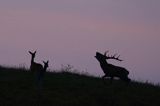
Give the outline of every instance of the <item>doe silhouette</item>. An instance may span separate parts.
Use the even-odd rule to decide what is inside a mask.
[[[113,59],[118,61],[122,61],[123,60],[119,59],[120,55],[116,57],[116,54],[110,56],[108,55],[107,57],[107,52],[110,52],[108,51],[107,51],[103,54],[102,54],[98,52],[96,52],[96,56],[95,57],[99,62],[102,69],[105,75],[102,77],[104,79],[106,77],[110,77],[112,83],[112,79],[113,81],[114,77],[118,77],[119,78],[127,83],[131,82],[130,81],[130,78],[128,78],[129,73],[130,72],[125,69],[125,68],[113,65],[108,63],[107,60],[109,59]]]
[[[45,62],[46,61],[43,61],[44,65],[43,70],[42,69],[39,73],[39,77],[42,79],[43,78],[46,71],[49,66],[49,64],[48,66],[49,61]]]
[[[42,88],[44,76],[46,71],[49,66],[49,64],[48,66],[49,61],[45,62],[46,61],[43,61],[44,65],[43,69],[37,72],[37,79],[38,87],[41,89]]]
[[[36,51],[34,52],[29,51],[29,52],[31,55],[31,60],[30,71],[32,72],[39,71],[43,70],[43,66],[40,64],[35,62],[34,60],[36,53]]]
[[[43,72],[47,72],[46,71],[49,66],[48,64],[49,62],[50,61],[44,62],[46,61],[43,61],[44,65]]]

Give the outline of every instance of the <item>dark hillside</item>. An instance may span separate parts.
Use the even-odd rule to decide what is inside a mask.
[[[94,106],[160,106],[160,87],[145,83],[136,82],[132,82],[131,84],[127,86],[124,82],[118,81],[119,80],[113,82],[112,86],[106,78],[105,84],[100,78],[97,78],[85,75],[77,74],[66,72],[61,72],[57,73],[55,72],[51,73],[51,72],[46,73],[44,80],[43,87],[40,89],[37,87],[35,79],[35,75],[27,70],[23,69],[15,68],[7,68],[1,67],[0,70],[0,106],[74,106],[89,106],[87,105]]]

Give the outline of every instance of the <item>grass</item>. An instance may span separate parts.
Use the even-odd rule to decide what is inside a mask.
[[[0,67],[0,106],[89,106],[87,105],[94,106],[160,106],[160,86],[147,83],[137,82],[134,81],[127,86],[124,82],[117,80],[113,81],[113,84],[109,84],[109,80],[106,79],[105,83],[99,78],[94,77],[85,75],[72,73],[68,72],[46,72],[44,79],[43,86],[41,89],[36,85],[35,75],[27,70],[28,69],[18,68]]]

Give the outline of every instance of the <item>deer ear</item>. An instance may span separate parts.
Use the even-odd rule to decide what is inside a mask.
[[[27,51],[31,54],[33,53],[31,51]]]
[[[34,53],[35,54],[37,51],[34,52]]]
[[[49,61],[49,59],[47,62],[48,65]]]

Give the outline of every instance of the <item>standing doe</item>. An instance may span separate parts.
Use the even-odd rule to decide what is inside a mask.
[[[49,61],[45,62],[46,61],[43,61],[44,65],[43,69],[39,71],[38,70],[37,76],[38,74],[38,81],[44,80],[43,79],[44,75],[49,65],[48,66]]]
[[[116,77],[117,77],[124,81],[128,83],[130,82],[130,78],[128,78],[129,70],[128,72],[125,68],[113,65],[108,63],[107,60],[109,59],[113,59],[118,61],[122,61],[123,60],[119,59],[120,55],[118,57],[114,57],[116,56],[116,54],[111,56],[108,55],[107,57],[107,52],[109,51],[105,52],[106,53],[102,54],[98,52],[96,52],[96,56],[95,57],[99,62],[102,69],[105,75],[102,77],[104,79],[106,77],[110,77],[111,81],[111,83],[115,76]]]
[[[43,66],[40,64],[35,62],[34,60],[36,52],[36,51],[32,53],[30,50],[29,52],[31,55],[31,60],[30,71],[32,72],[39,71],[43,70]]]
[[[48,66],[49,61],[45,62],[46,61],[43,61],[44,65],[43,69],[38,72],[37,75],[38,79],[37,80],[38,86],[41,90],[43,84],[44,76],[47,69],[49,65]]]
[[[45,62],[46,61],[43,61],[44,65],[43,71],[46,72],[47,69],[49,65],[48,66],[49,61]]]

